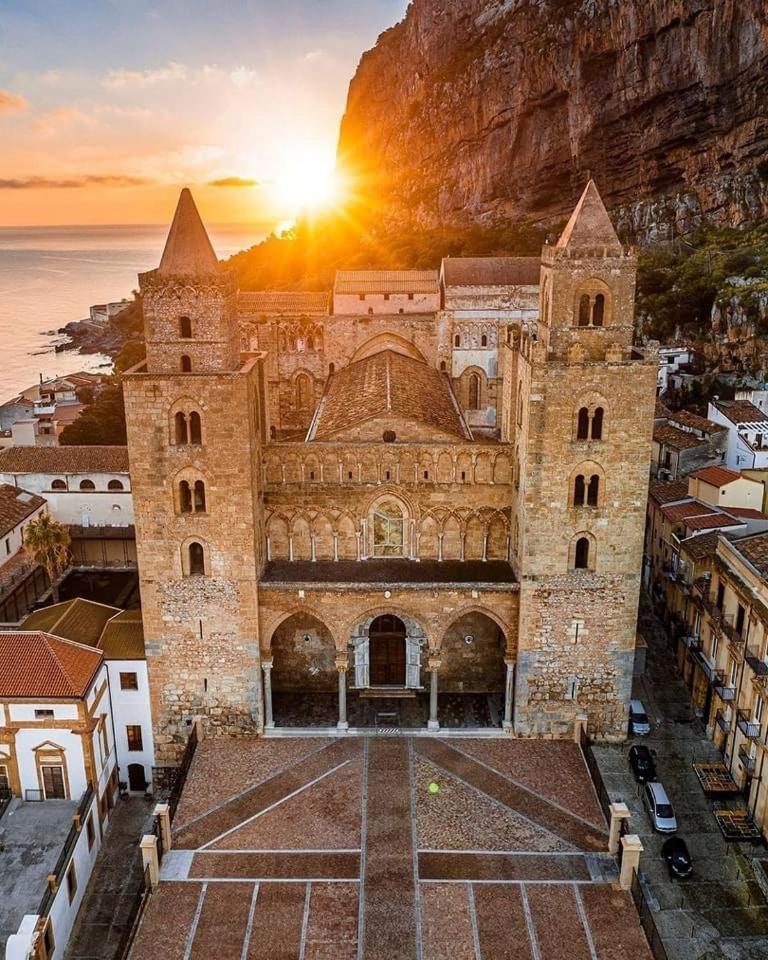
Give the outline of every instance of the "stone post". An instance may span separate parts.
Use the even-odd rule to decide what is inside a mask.
[[[271,673],[273,662],[272,660],[262,661],[261,667],[263,671],[264,685],[264,695],[265,729],[274,729],[272,698]]]
[[[574,740],[577,744],[581,743],[582,730],[586,735],[588,720],[588,716],[585,714],[578,714],[574,719]]]
[[[196,733],[198,745],[205,738],[205,729],[203,716],[199,715],[196,715],[191,719]]]
[[[639,869],[640,855],[643,851],[643,847],[639,836],[633,834],[629,834],[621,837],[622,850],[621,871],[620,869],[619,885],[622,890],[630,890],[632,885],[633,875]]]
[[[438,716],[438,671],[441,665],[441,659],[433,656],[428,659],[428,667],[430,671],[430,692],[429,709],[428,730],[435,731],[439,730],[440,726]]]
[[[153,834],[143,835],[140,844],[143,867],[145,871],[149,868],[150,883],[153,890],[159,885],[159,861],[157,847],[157,837]]]
[[[154,817],[158,820],[163,853],[168,852],[172,846],[170,816],[169,803],[157,803],[154,808]]]
[[[622,802],[616,802],[609,805],[610,818],[608,852],[613,855],[618,854],[621,836],[622,821],[630,819],[630,811],[627,805]]]
[[[347,692],[346,679],[349,663],[347,657],[337,657],[335,663],[338,675],[338,715],[337,730],[347,731],[349,726],[347,718],[347,700],[346,696]]]
[[[512,718],[515,664],[514,660],[505,658],[506,670],[505,695],[504,708],[503,729],[508,732],[512,732]]]

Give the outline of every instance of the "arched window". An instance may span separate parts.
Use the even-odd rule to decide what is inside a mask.
[[[404,550],[404,520],[402,511],[398,504],[392,501],[388,501],[378,506],[373,515],[373,553],[375,557],[396,557],[403,556]]]
[[[53,490],[66,490],[67,488],[66,482],[62,479],[56,479],[52,481],[51,488]]]
[[[486,334],[481,335],[481,347],[487,347],[488,343],[488,338]]]
[[[193,508],[192,499],[192,493],[189,482],[183,479],[179,484],[179,509],[181,513],[191,513]]]
[[[191,358],[187,355],[182,355],[181,357],[180,366],[181,372],[191,372],[192,368]]]
[[[188,431],[186,415],[182,412],[177,412],[174,417],[175,431],[175,441],[177,445],[182,445],[188,443]]]
[[[589,559],[590,545],[588,537],[580,537],[576,542],[574,560],[574,569],[589,569]]]
[[[444,360],[440,362],[440,371],[442,372],[446,372],[447,368],[446,361],[445,362]]]
[[[368,315],[373,315],[374,312],[373,307],[369,307],[367,313],[368,311]]]
[[[115,491],[120,491],[124,490],[124,484],[119,479],[113,479],[108,482],[108,490]]]
[[[296,379],[295,384],[295,390],[296,408],[301,411],[308,411],[311,406],[311,382],[309,376],[305,374],[299,374]]]
[[[472,373],[469,378],[468,393],[468,408],[471,410],[478,410],[480,407],[480,376],[476,373]]]
[[[189,573],[190,576],[205,576],[205,560],[204,547],[198,542],[194,541],[188,545]]]
[[[189,418],[189,442],[192,444],[198,445],[202,444],[202,438],[201,419],[200,414],[196,411],[191,411]]]
[[[603,425],[604,411],[602,407],[597,407],[594,411],[592,418],[591,431],[591,439],[596,440],[601,440],[603,432]]]
[[[96,489],[95,484],[92,480],[88,479],[83,479],[79,485],[79,489],[83,491],[92,491]]]
[[[587,407],[583,407],[579,409],[577,427],[577,440],[585,440],[589,438],[590,420],[589,411]]]
[[[460,335],[456,334],[454,337],[454,346],[455,348],[459,348],[461,343]]]
[[[309,335],[307,338],[306,343],[306,347],[308,351],[315,351],[315,344],[313,336]]]
[[[329,367],[329,371],[328,369],[329,375],[330,375],[334,374],[335,370],[335,364],[330,362]]]
[[[578,323],[578,327],[586,327],[590,325],[590,317],[591,307],[589,295],[583,294],[580,298],[579,302]]]
[[[585,499],[585,478],[582,474],[576,476],[574,483],[573,501],[573,505],[577,507],[584,505]]]
[[[603,326],[605,311],[605,296],[601,293],[596,295],[593,306],[592,315],[592,326],[599,327]]]
[[[192,324],[191,319],[187,316],[181,316],[179,319],[179,336],[183,339],[192,339]]]
[[[196,480],[194,484],[194,512],[206,512],[206,502],[205,485],[202,480]]]
[[[587,504],[590,506],[598,506],[599,494],[599,486],[600,480],[599,476],[596,474],[590,477],[587,492]]]

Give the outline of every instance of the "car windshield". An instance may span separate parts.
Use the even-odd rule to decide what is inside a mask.
[[[637,712],[637,711],[633,713],[633,721],[637,723],[647,723],[648,721],[647,715],[643,712]]]
[[[656,812],[658,817],[668,819],[673,817],[673,810],[671,805],[667,803],[659,803],[656,808]]]

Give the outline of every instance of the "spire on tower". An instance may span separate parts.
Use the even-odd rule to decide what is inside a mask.
[[[186,186],[181,192],[175,213],[158,270],[160,274],[179,276],[200,276],[218,271],[218,261],[190,191]]]
[[[556,248],[574,251],[604,248],[611,254],[623,254],[623,249],[594,182],[590,179],[561,236],[556,244]]]

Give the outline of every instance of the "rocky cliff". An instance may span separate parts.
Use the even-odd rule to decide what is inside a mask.
[[[366,204],[386,223],[430,226],[506,220],[558,221],[572,208],[589,173],[595,178],[604,198],[628,232],[646,238],[687,232],[706,218],[715,223],[751,223],[768,216],[768,14],[765,0],[413,0],[403,21],[385,33],[363,58],[351,84],[340,136],[339,160],[352,171]]]

